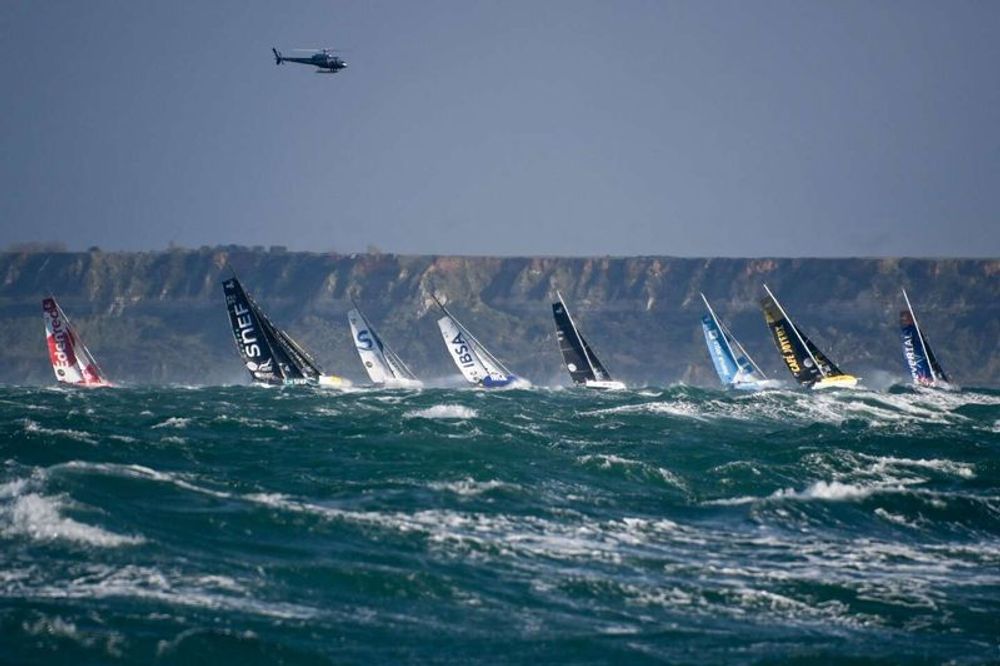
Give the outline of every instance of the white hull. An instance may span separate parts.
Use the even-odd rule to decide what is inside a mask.
[[[627,387],[623,382],[615,380],[586,380],[583,385],[586,388],[597,390],[606,390],[610,391],[619,390],[625,390]]]
[[[392,378],[384,381],[372,384],[377,388],[390,389],[419,389],[423,388],[423,382],[419,380],[403,378]]]
[[[781,387],[783,383],[779,380],[769,379],[762,380],[741,382],[737,382],[730,385],[733,389],[744,391],[757,391],[782,388]]]

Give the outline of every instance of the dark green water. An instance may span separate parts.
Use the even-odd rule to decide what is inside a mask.
[[[541,390],[497,392],[458,390],[324,392],[305,388],[127,388],[85,391],[0,387],[0,662],[17,664],[156,663],[266,664],[359,663],[894,663],[984,663],[1000,661],[1000,391],[780,393],[740,396],[682,387],[611,394]]]

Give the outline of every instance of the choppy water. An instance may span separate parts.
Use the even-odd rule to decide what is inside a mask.
[[[1000,391],[783,393],[740,395],[680,387],[613,394],[541,390],[486,393],[468,390],[323,392],[310,389],[217,388],[0,389],[0,663],[197,663],[213,664],[610,662],[735,663],[770,661],[996,662],[1000,657]]]

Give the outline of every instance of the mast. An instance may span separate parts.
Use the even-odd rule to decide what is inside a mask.
[[[936,374],[921,330],[905,289],[901,289],[905,301],[916,330],[918,338],[932,378],[935,382],[939,380]]]
[[[737,346],[742,354],[751,364],[756,372],[760,373],[760,374],[763,379],[767,379],[767,375],[756,363],[752,357],[743,346],[741,342],[733,336],[730,330],[726,326],[723,330],[731,336],[733,341]]]
[[[93,366],[99,380],[106,381],[104,373],[80,336],[76,332],[75,327],[56,300],[53,297],[53,301],[71,333],[74,340],[79,346],[89,365]],[[83,375],[86,380],[86,372],[82,372]]]
[[[585,345],[573,318],[560,293],[557,289],[557,296],[566,314],[578,343],[590,368],[592,375],[598,380],[602,379],[601,375],[596,370],[587,345]]]
[[[778,300],[770,290],[766,284],[762,284],[765,290],[775,303],[784,317],[790,324],[796,336],[822,376],[825,378],[827,374],[823,366],[817,360],[795,325],[785,311]]]

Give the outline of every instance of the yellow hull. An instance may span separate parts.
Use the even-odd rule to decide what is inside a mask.
[[[335,388],[344,388],[352,386],[352,382],[348,379],[332,375],[323,375],[318,378],[318,385],[322,387]]]
[[[856,388],[860,379],[854,376],[845,374],[841,375],[825,377],[813,384],[811,388],[815,390],[830,388]]]

